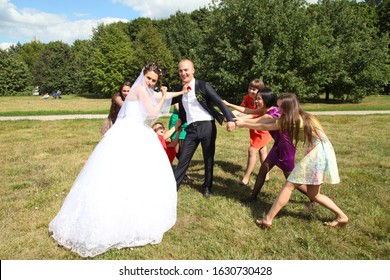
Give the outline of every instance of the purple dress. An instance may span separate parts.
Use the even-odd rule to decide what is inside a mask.
[[[294,168],[295,162],[295,156],[296,150],[294,146],[289,139],[287,131],[284,131],[282,135],[279,129],[273,131],[269,131],[271,135],[274,140],[274,144],[267,156],[266,160],[267,160],[273,163],[277,166],[282,170],[287,172],[291,172]],[[277,107],[274,107],[268,111],[267,114],[276,119],[281,115]]]

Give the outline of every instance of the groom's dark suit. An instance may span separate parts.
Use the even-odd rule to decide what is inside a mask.
[[[200,142],[201,143],[203,155],[205,172],[205,179],[203,184],[205,196],[209,196],[213,181],[213,172],[215,148],[215,144],[217,132],[215,122],[214,120],[207,120],[203,121],[190,122],[186,129],[186,135],[181,152],[178,164],[174,172],[177,184],[178,190],[189,166],[191,160]],[[233,120],[234,116],[228,108],[223,102],[221,98],[209,83],[195,79],[195,94],[197,99],[200,104],[207,112],[210,115],[222,125],[225,117],[228,122]],[[179,103],[179,117],[183,123],[187,122],[191,112],[186,112],[182,102],[183,96],[181,95],[173,99],[172,104]],[[217,106],[223,114],[219,113],[213,106]],[[181,90],[182,86],[177,89]]]

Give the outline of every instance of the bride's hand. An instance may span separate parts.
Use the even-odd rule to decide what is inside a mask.
[[[190,88],[189,84],[184,84],[182,88],[182,92],[185,94],[186,93],[190,90],[191,90],[191,86]]]
[[[167,93],[167,87],[166,86],[162,86],[160,89],[161,93],[162,93],[162,97],[165,98]]]

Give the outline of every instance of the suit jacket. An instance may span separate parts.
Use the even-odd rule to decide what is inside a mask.
[[[195,92],[198,101],[205,110],[212,116],[222,125],[225,117],[228,122],[233,120],[234,116],[229,109],[223,102],[220,96],[216,92],[213,88],[210,83],[195,79]],[[183,123],[187,122],[186,117],[186,113],[182,103],[182,94],[172,100],[172,104],[179,103],[179,117]],[[216,106],[221,110],[223,114],[222,114],[213,107]],[[182,89],[182,85],[175,90],[179,91]]]

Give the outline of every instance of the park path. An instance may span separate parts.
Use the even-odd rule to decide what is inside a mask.
[[[36,116],[0,116],[0,121],[15,120],[41,120],[45,121],[54,120],[77,119],[103,119],[107,117],[107,114],[76,114],[74,115],[58,115]],[[390,114],[390,110],[380,110],[376,111],[369,110],[365,111],[317,111],[309,112],[315,115],[360,115],[381,114]]]
[[[0,121],[9,120],[41,120],[45,121],[54,120],[77,119],[102,119],[107,118],[108,114],[75,114],[73,115],[55,115],[35,116],[0,116]]]

